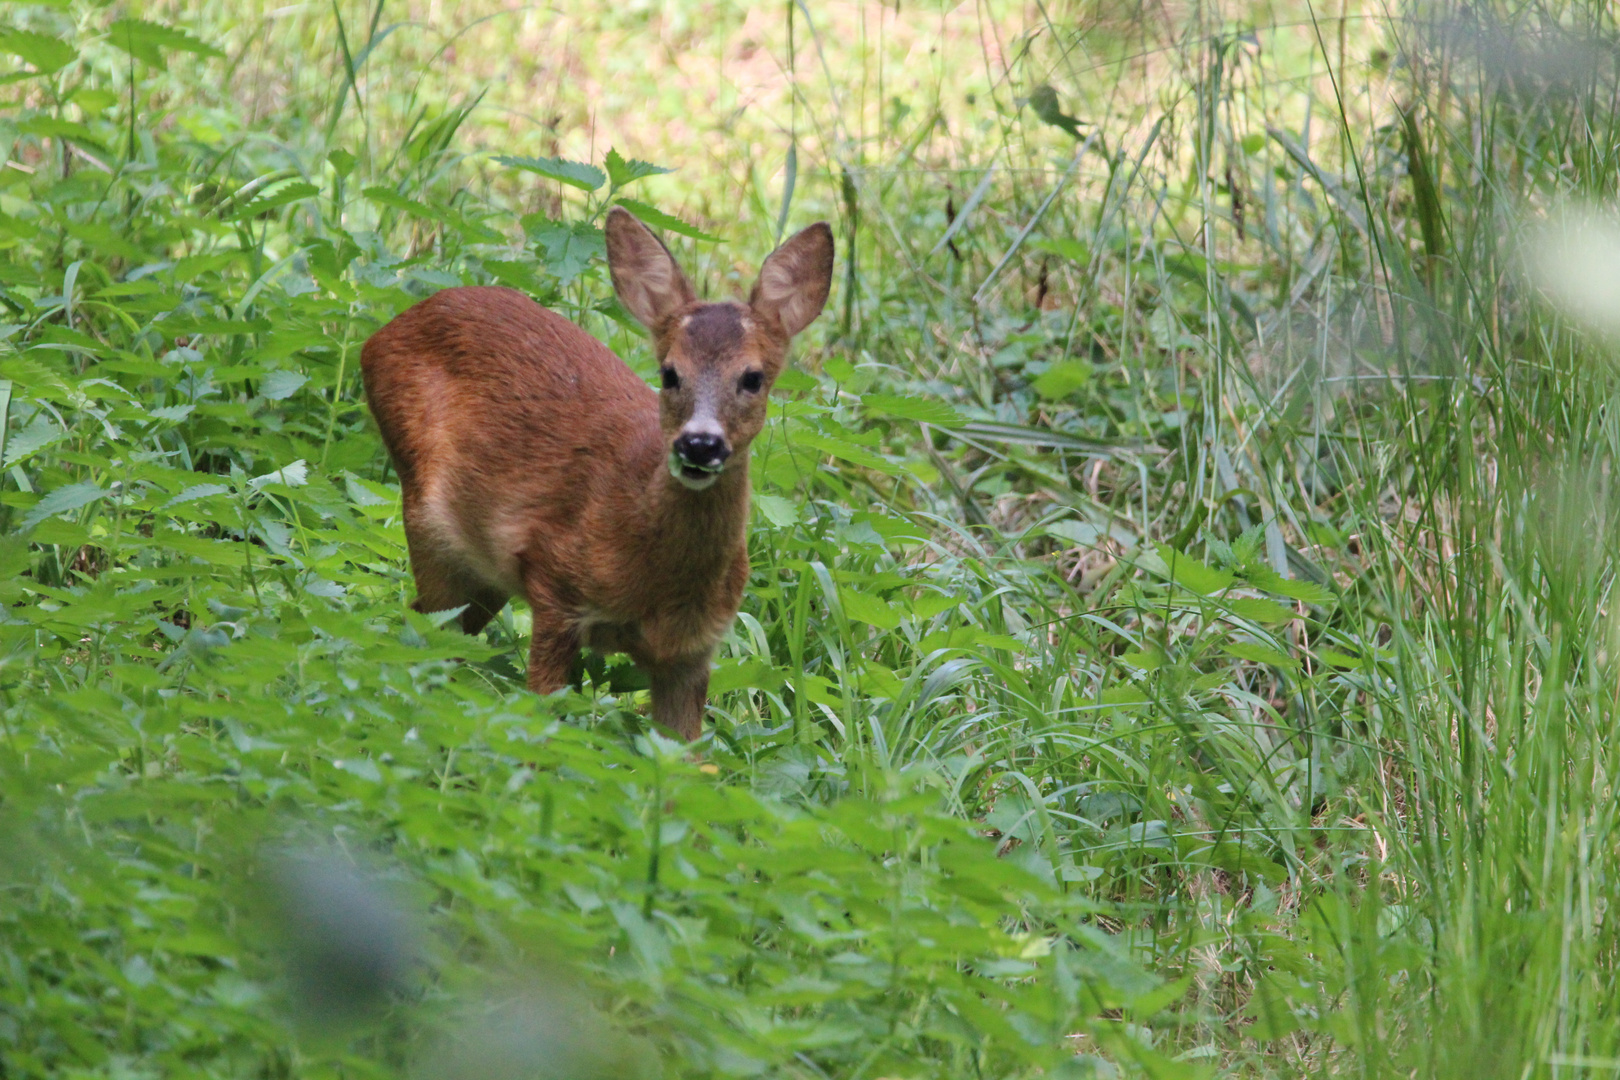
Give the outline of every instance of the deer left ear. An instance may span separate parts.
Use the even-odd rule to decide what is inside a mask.
[[[667,247],[629,212],[615,205],[608,213],[605,230],[609,269],[616,292],[627,309],[649,330],[656,330],[667,317],[694,300],[694,292]]]
[[[778,323],[788,338],[796,335],[812,322],[822,311],[828,298],[834,264],[834,246],[831,228],[824,222],[818,222],[797,233],[768,257],[762,267],[750,298],[750,305],[757,314]]]

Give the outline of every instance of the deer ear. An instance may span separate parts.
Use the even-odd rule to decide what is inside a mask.
[[[788,337],[798,334],[820,314],[828,298],[834,264],[834,247],[831,229],[825,222],[818,222],[797,233],[769,256],[762,267],[750,299],[751,307],[760,315],[777,321]]]
[[[606,245],[610,273],[617,294],[628,310],[646,327],[653,330],[670,315],[694,299],[694,292],[666,246],[627,210],[616,206],[609,211],[606,222]]]

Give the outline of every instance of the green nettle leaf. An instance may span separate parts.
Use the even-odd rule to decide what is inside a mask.
[[[164,65],[163,50],[178,51],[212,57],[225,57],[223,51],[176,28],[140,19],[124,18],[115,21],[108,27],[108,39],[110,43],[134,57],[156,68]]]
[[[300,372],[283,369],[279,369],[270,372],[260,381],[259,392],[262,397],[272,400],[283,400],[290,397],[308,381],[308,377]]]
[[[340,179],[348,176],[353,170],[358,160],[354,154],[342,148],[337,148],[330,151],[327,156],[327,160],[332,166],[335,172]]]
[[[1334,595],[1330,590],[1313,582],[1296,579],[1284,579],[1269,566],[1263,563],[1250,564],[1244,559],[1246,567],[1244,573],[1251,584],[1270,592],[1318,606],[1327,606],[1333,603]]]
[[[1248,1028],[1250,1036],[1265,1043],[1284,1038],[1306,1026],[1306,1021],[1301,1016],[1308,1011],[1296,1009],[1289,995],[1298,994],[1299,980],[1280,972],[1269,972],[1257,982],[1243,1013],[1254,1021]]]
[[[947,403],[932,398],[916,397],[903,397],[889,394],[869,393],[861,397],[862,408],[871,413],[945,427],[958,427],[966,423],[966,419]]]
[[[840,598],[847,616],[852,619],[872,625],[884,630],[892,630],[898,628],[900,621],[900,613],[881,599],[871,594],[851,589],[842,590]]]
[[[1236,617],[1258,623],[1284,623],[1300,617],[1293,609],[1271,600],[1251,597],[1230,598],[1226,603],[1228,608]]]
[[[1298,661],[1275,649],[1253,642],[1238,641],[1228,643],[1222,648],[1225,653],[1238,658],[1287,670],[1291,670],[1299,667]]]
[[[601,230],[585,222],[553,222],[541,217],[525,219],[524,223],[531,240],[543,248],[546,268],[566,285],[583,271],[593,257],[606,257],[605,237]]]
[[[1157,544],[1155,552],[1141,557],[1140,564],[1143,568],[1169,578],[1179,585],[1198,595],[1209,596],[1218,594],[1231,587],[1235,579],[1233,573],[1211,567],[1199,560],[1178,551],[1166,544]]]
[[[344,477],[345,490],[350,499],[358,506],[392,506],[399,502],[397,490],[390,490],[372,482],[346,473]]]
[[[535,173],[587,192],[595,191],[605,183],[607,178],[600,168],[587,164],[559,158],[500,155],[493,158],[497,163]]]
[[[69,43],[42,33],[18,29],[0,30],[0,51],[15,55],[34,67],[37,74],[47,74],[55,72],[73,61],[78,55],[77,49]]]
[[[1071,543],[1089,547],[1094,546],[1109,535],[1107,529],[1089,522],[1070,519],[1063,519],[1046,525],[1043,530],[1048,536]]]
[[[383,778],[377,764],[371,759],[367,757],[356,757],[356,758],[333,760],[333,766],[340,770],[372,782],[381,782]]]
[[[275,471],[252,478],[247,482],[256,489],[271,484],[280,484],[290,487],[299,487],[308,483],[308,465],[303,459],[298,459]]]
[[[643,222],[687,237],[709,242],[719,242],[720,238],[711,235],[674,217],[636,200],[621,197],[615,201],[632,213]]]
[[[772,525],[778,527],[787,527],[797,523],[799,519],[797,504],[781,496],[765,494],[756,494],[753,498],[754,504],[764,518]]]
[[[1088,265],[1091,258],[1090,248],[1082,241],[1069,237],[1046,237],[1030,241],[1027,246],[1034,250],[1050,253],[1077,264]]]
[[[1053,364],[1031,381],[1031,387],[1043,398],[1054,401],[1066,398],[1089,383],[1093,374],[1091,365],[1082,361],[1060,361]]]
[[[48,416],[43,414],[36,417],[20,431],[6,439],[5,446],[4,467],[10,467],[59,440],[66,432]]]
[[[673,170],[636,159],[624,160],[615,149],[610,149],[605,160],[609,180],[614,188],[619,188],[649,176],[671,173]]]
[[[24,530],[30,529],[51,516],[68,511],[81,508],[102,498],[107,494],[106,490],[91,482],[83,482],[56,489],[45,496],[29,510],[22,520],[21,525]]]
[[[231,489],[227,485],[216,483],[208,483],[189,486],[166,503],[164,507],[172,507],[212,496],[229,493]]]
[[[314,185],[302,180],[289,179],[268,185],[250,201],[231,215],[231,220],[241,220],[254,217],[269,210],[318,195],[321,190]]]

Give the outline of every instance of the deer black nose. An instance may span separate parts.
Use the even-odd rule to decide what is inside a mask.
[[[675,453],[687,464],[702,468],[715,469],[731,455],[731,449],[722,435],[706,432],[688,432],[680,435],[674,442]]]

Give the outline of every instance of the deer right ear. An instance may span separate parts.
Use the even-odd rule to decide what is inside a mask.
[[[629,311],[646,327],[654,329],[673,313],[693,301],[694,292],[666,246],[627,210],[616,206],[609,211],[606,222],[606,244],[609,267],[616,293]]]
[[[789,338],[794,337],[820,314],[828,298],[834,265],[834,247],[831,229],[825,222],[818,222],[797,233],[773,252],[764,262],[750,299],[755,311],[776,320]]]

